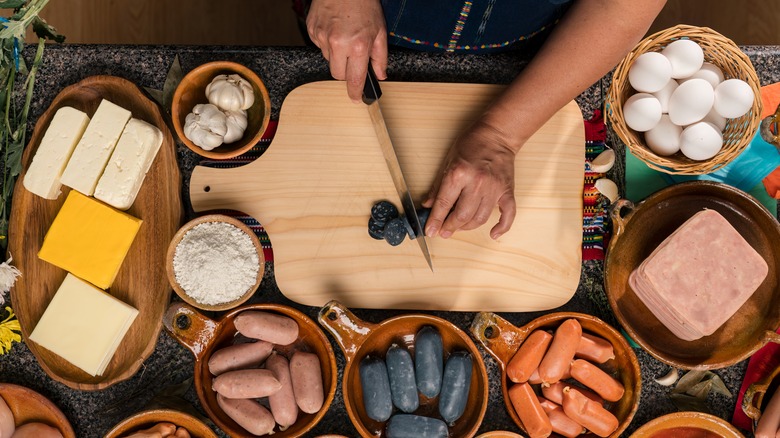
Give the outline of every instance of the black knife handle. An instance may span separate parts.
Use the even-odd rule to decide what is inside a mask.
[[[367,105],[372,103],[380,98],[382,94],[381,88],[370,63],[369,62],[366,80],[364,85],[363,96],[362,100]]]

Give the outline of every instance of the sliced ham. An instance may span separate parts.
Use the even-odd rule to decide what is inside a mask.
[[[643,263],[630,274],[629,283],[637,296],[666,327],[679,338],[690,341],[711,335],[729,319],[750,297],[766,278],[768,271],[767,263],[723,216],[713,210],[704,210],[695,214],[659,245]]]

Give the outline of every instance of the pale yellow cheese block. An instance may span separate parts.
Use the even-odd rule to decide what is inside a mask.
[[[131,207],[140,189],[144,179],[162,143],[163,138],[162,133],[158,128],[143,121],[133,118],[126,125],[110,159],[95,189],[94,197],[120,210],[126,210]]]
[[[101,375],[107,366],[138,313],[136,309],[69,273],[49,304],[37,325],[28,339],[59,355],[92,376]]]
[[[91,197],[99,178],[102,174],[122,132],[131,115],[129,111],[103,98],[75,149],[61,178],[61,183]]]
[[[74,108],[65,106],[61,108],[56,112],[47,129],[23,180],[24,187],[29,191],[46,199],[57,199],[61,191],[61,184],[60,179],[75,148],[82,136],[90,120],[87,114]]]

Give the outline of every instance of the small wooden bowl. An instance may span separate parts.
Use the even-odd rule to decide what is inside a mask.
[[[742,403],[742,411],[751,419],[754,430],[761,417],[762,413],[772,396],[780,390],[780,366],[777,366],[773,371],[758,381],[750,385],[746,391]]]
[[[768,342],[780,342],[780,336],[775,331],[780,322],[780,224],[759,202],[746,193],[725,184],[706,181],[697,181],[673,185],[654,194],[636,206],[625,200],[617,201],[611,212],[613,231],[605,262],[605,290],[613,312],[630,337],[657,359],[676,368],[704,370],[727,367],[747,358]],[[739,310],[713,334],[694,341],[683,341],[663,325],[635,294],[628,282],[631,272],[643,262],[661,242],[692,216],[705,208],[714,210],[722,214],[757,252],[762,255],[769,267],[767,278]]]
[[[229,436],[236,438],[248,438],[255,437],[226,415],[218,405],[216,399],[216,394],[212,389],[213,378],[208,368],[208,361],[213,353],[221,348],[232,345],[237,332],[234,325],[234,320],[237,315],[246,310],[256,310],[279,314],[294,319],[299,327],[299,336],[297,341],[288,346],[275,346],[274,349],[289,358],[294,351],[307,351],[317,355],[321,364],[323,384],[325,395],[323,407],[315,414],[307,414],[300,412],[296,423],[282,432],[276,427],[273,437],[278,438],[302,437],[323,418],[333,400],[337,384],[337,367],[333,350],[328,339],[316,323],[303,313],[290,307],[276,304],[250,304],[232,310],[217,320],[213,320],[199,313],[192,307],[183,303],[175,303],[170,306],[163,319],[163,324],[176,340],[190,350],[195,355],[194,376],[194,384],[201,404],[209,417]]]
[[[204,157],[212,159],[229,159],[240,155],[251,149],[261,138],[267,127],[270,120],[270,100],[268,92],[263,82],[257,74],[247,67],[237,63],[225,61],[216,61],[201,65],[184,76],[174,93],[171,110],[174,127],[179,139],[192,151]],[[210,151],[205,150],[195,144],[184,135],[185,117],[191,113],[195,105],[209,103],[204,90],[216,76],[223,74],[237,74],[251,83],[254,90],[255,102],[247,111],[247,127],[242,138],[234,143],[224,144]]]
[[[722,438],[744,438],[744,436],[733,426],[726,421],[713,415],[697,412],[689,412],[677,412],[659,417],[647,423],[634,432],[631,436],[633,438],[672,438],[677,436],[673,430],[677,428],[689,428],[698,429],[702,432],[708,432],[714,434]]]
[[[346,365],[343,375],[343,396],[347,412],[354,426],[363,437],[384,437],[386,423],[377,422],[369,418],[366,414],[363,402],[362,387],[359,375],[359,363],[368,355],[384,357],[389,347],[394,343],[405,347],[413,356],[415,335],[423,326],[433,326],[441,334],[445,356],[454,351],[468,351],[473,358],[472,377],[465,413],[449,428],[450,436],[467,438],[475,435],[481,423],[487,408],[489,384],[485,367],[481,354],[467,334],[448,321],[432,316],[420,314],[404,315],[388,319],[378,324],[369,323],[358,318],[345,307],[336,301],[331,301],[320,310],[318,319],[321,325],[330,332],[341,347],[346,359]],[[420,408],[414,413],[425,416],[438,416],[438,398],[430,399],[420,395]]]
[[[14,417],[17,428],[23,424],[35,422],[44,423],[58,429],[65,438],[75,438],[76,435],[68,420],[59,408],[46,398],[40,394],[28,388],[14,384],[0,383],[0,395],[9,407]]]
[[[627,428],[638,408],[641,389],[641,373],[637,357],[623,336],[603,321],[591,315],[569,312],[561,312],[544,315],[519,328],[494,313],[480,312],[473,321],[470,329],[472,336],[498,361],[502,374],[502,392],[507,410],[511,418],[522,430],[526,431],[508,396],[508,390],[511,383],[506,374],[506,367],[525,339],[536,329],[555,330],[565,320],[575,317],[581,325],[583,331],[600,337],[611,343],[616,357],[599,366],[614,377],[625,387],[625,393],[619,401],[611,404],[609,410],[619,421],[618,427],[611,437],[618,437]],[[587,434],[582,437],[595,437],[595,434]]]
[[[202,310],[213,311],[222,311],[231,309],[244,303],[252,296],[259,286],[263,278],[265,265],[264,255],[262,247],[255,233],[247,226],[239,220],[229,216],[218,214],[212,214],[199,217],[190,221],[180,228],[173,238],[169,245],[166,258],[166,269],[169,281],[173,289],[182,300],[191,305]],[[190,297],[182,287],[177,282],[174,271],[174,259],[176,248],[188,231],[201,224],[211,222],[217,222],[226,223],[235,226],[249,236],[257,252],[259,261],[259,269],[256,280],[254,285],[247,290],[242,296],[235,300],[220,304],[211,305],[201,303]]]
[[[104,438],[121,438],[136,432],[150,428],[159,423],[172,423],[187,430],[192,438],[217,438],[215,432],[198,419],[188,414],[178,411],[167,409],[157,409],[139,412],[122,421],[115,426],[106,434]]]

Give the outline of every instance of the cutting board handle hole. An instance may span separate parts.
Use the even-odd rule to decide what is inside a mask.
[[[208,186],[204,186],[203,189],[204,192],[210,192],[211,189],[210,186],[206,185]]]
[[[176,318],[176,325],[178,329],[182,330],[186,330],[190,327],[191,323],[189,316],[182,314]]]

